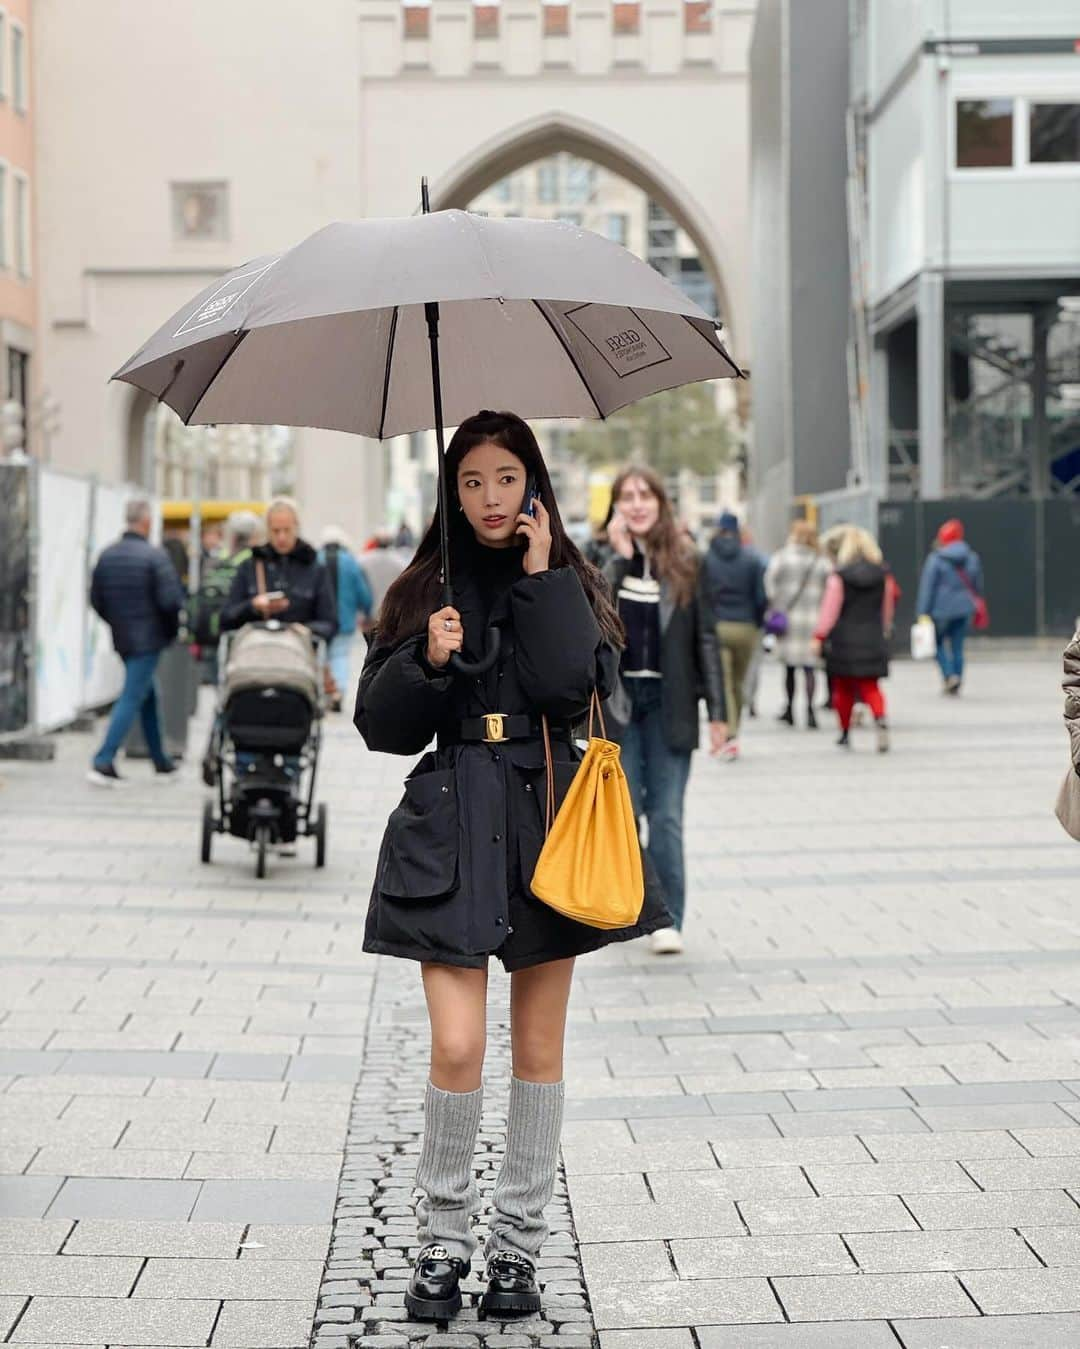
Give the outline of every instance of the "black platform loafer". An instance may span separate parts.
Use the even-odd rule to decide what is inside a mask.
[[[450,1255],[446,1248],[437,1244],[430,1244],[422,1249],[417,1255],[404,1298],[406,1310],[411,1318],[419,1320],[442,1320],[451,1318],[461,1310],[462,1302],[459,1281],[469,1273],[470,1263]]]
[[[541,1300],[533,1265],[527,1258],[511,1251],[500,1251],[488,1259],[486,1269],[488,1288],[480,1298],[478,1318],[526,1315],[541,1312]]]

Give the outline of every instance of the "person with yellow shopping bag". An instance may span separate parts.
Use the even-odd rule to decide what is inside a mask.
[[[391,815],[380,847],[363,949],[419,961],[431,1026],[431,1064],[424,1105],[425,1129],[417,1173],[419,1246],[404,1298],[411,1318],[446,1320],[461,1308],[460,1285],[479,1243],[471,1223],[482,1207],[471,1164],[482,1109],[488,960],[496,954],[511,977],[512,1070],[504,1157],[494,1190],[484,1251],[487,1283],[479,1314],[504,1316],[541,1310],[535,1265],[548,1232],[543,1211],[554,1190],[564,1100],[563,1043],[574,957],[613,941],[633,939],[672,923],[654,887],[631,893],[633,852],[619,853],[631,881],[615,881],[608,870],[603,893],[595,893],[597,870],[569,869],[563,876],[571,900],[582,900],[582,877],[594,890],[574,917],[541,898],[531,882],[543,851],[547,870],[569,817],[561,813],[583,763],[576,732],[595,698],[606,699],[614,689],[623,632],[606,584],[567,537],[535,435],[512,413],[481,412],[462,423],[447,449],[448,509],[453,604],[441,605],[438,514],[412,562],[387,592],[371,640],[357,695],[355,722],[370,749],[409,756],[425,752],[406,779],[404,798]],[[607,802],[612,757],[594,737],[586,767],[593,806]],[[597,926],[616,907],[619,926]]]

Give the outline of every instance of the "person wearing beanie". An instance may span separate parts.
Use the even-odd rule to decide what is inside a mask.
[[[983,569],[980,557],[966,541],[964,525],[959,519],[953,518],[944,522],[938,530],[934,547],[924,563],[917,598],[917,613],[933,621],[937,642],[937,659],[943,681],[943,691],[954,696],[959,694],[964,676],[964,644],[976,616],[985,613]]]
[[[354,723],[371,751],[421,757],[406,779],[403,801],[390,815],[378,854],[362,949],[419,963],[430,1026],[430,1065],[424,1100],[424,1131],[417,1168],[417,1248],[403,1297],[411,1319],[440,1321],[462,1309],[461,1284],[481,1243],[472,1226],[482,1207],[473,1158],[483,1110],[489,961],[496,955],[510,976],[511,1069],[505,1139],[483,1250],[486,1284],[478,1315],[505,1318],[542,1310],[536,1267],[549,1230],[544,1212],[554,1193],[565,1096],[563,1065],[566,1013],[576,958],[611,942],[635,939],[671,925],[671,916],[647,874],[641,915],[631,926],[605,930],[564,916],[532,893],[531,882],[545,838],[548,762],[558,809],[575,777],[582,754],[576,742],[594,694],[603,701],[614,691],[623,630],[607,585],[565,533],[549,476],[532,429],[513,413],[484,410],[462,421],[446,450],[448,541],[453,602],[444,604],[440,551],[442,522],[437,512],[412,561],[385,593],[359,682]],[[452,658],[481,662],[492,626],[502,638],[489,666],[461,672]]]
[[[726,510],[719,518],[717,531],[703,560],[704,592],[715,628],[724,677],[729,736],[721,751],[721,757],[730,763],[739,757],[738,735],[747,675],[760,642],[761,628],[767,606],[764,582],[765,566],[759,555],[743,545],[738,517]]]

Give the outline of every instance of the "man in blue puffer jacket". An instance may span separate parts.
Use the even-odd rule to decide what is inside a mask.
[[[964,539],[964,526],[959,519],[949,519],[940,527],[933,550],[924,563],[917,600],[917,612],[930,618],[934,623],[937,641],[937,658],[947,694],[957,695],[961,687],[964,669],[964,642],[975,615],[977,599],[982,597],[984,584],[981,559]]]
[[[137,715],[159,780],[169,780],[177,769],[163,746],[157,691],[153,680],[161,651],[170,644],[178,632],[179,614],[186,600],[176,572],[166,553],[148,542],[152,514],[147,499],[136,497],[127,503],[125,516],[127,528],[119,541],[104,549],[93,571],[90,598],[92,607],[111,628],[114,647],[125,663],[125,678],[122,692],[114,705],[104,741],[95,756],[87,779],[95,785],[115,787],[124,783],[113,762]]]

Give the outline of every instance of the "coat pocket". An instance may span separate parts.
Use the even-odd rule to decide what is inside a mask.
[[[377,888],[381,894],[400,900],[430,900],[448,895],[457,888],[459,844],[458,805],[453,769],[440,769],[415,775],[406,780],[404,796],[389,818],[380,853],[377,875]]]

